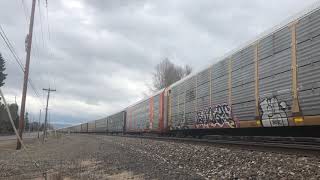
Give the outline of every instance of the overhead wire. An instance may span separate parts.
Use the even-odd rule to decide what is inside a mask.
[[[37,41],[37,37],[36,33],[33,35],[35,39],[34,44],[34,51],[36,52],[31,52],[31,54],[35,57],[33,58],[40,59],[39,50],[39,49]],[[29,15],[28,17],[29,10],[25,4],[25,1],[23,0],[21,0],[22,7],[24,12],[25,17],[27,26],[28,26],[29,22]]]
[[[51,50],[49,44],[48,46],[44,37],[45,32],[43,29],[43,23],[41,7],[40,0],[38,0],[39,19],[40,24],[41,36],[43,47],[45,49],[47,49],[47,52],[50,56],[51,54]],[[34,46],[34,51],[31,52],[31,55],[36,59],[40,59],[39,49],[37,41],[37,35],[38,34],[34,33],[34,39],[35,37]],[[46,13],[47,27],[48,37],[48,41],[50,41],[51,37],[50,27],[49,18],[48,5],[48,1],[46,0],[45,3]],[[28,9],[25,4],[25,0],[21,0],[22,8],[23,8],[25,17],[27,24],[29,24]],[[40,96],[34,85],[34,82],[33,84],[30,77],[29,80],[28,79],[30,85],[37,97],[41,97]],[[48,72],[48,76],[52,76],[51,72],[50,75]],[[22,68],[22,69],[24,73],[24,68]],[[21,60],[20,63],[21,65]],[[41,42],[40,40],[39,42]],[[19,66],[21,66],[20,64]],[[49,84],[50,86],[50,83]],[[43,105],[44,107],[44,104]]]
[[[48,41],[49,44],[51,40],[51,34],[50,27],[51,27],[50,25],[49,16],[48,1],[46,0],[45,3],[46,13],[47,25],[48,39],[49,43]],[[56,85],[54,75],[52,80],[52,78],[51,79],[51,80],[55,89],[56,89]],[[53,56],[52,55],[52,51],[51,46],[48,46],[48,51],[49,55]],[[52,77],[52,76],[52,72],[48,73],[48,75]],[[50,112],[50,120],[51,122],[51,118],[54,118],[52,117],[51,116],[52,112],[51,114]],[[50,87],[50,84],[49,85]],[[54,97],[54,94],[53,95]]]
[[[11,53],[19,66],[23,73],[24,73],[24,70],[21,60],[17,54],[9,39],[8,38],[1,25],[0,26],[1,36],[4,41],[6,44]]]
[[[39,17],[40,23],[41,34],[43,46],[43,48],[45,48],[45,44],[44,40],[43,29],[42,17],[41,13],[40,0],[38,0]]]
[[[11,43],[7,41],[7,39],[6,35],[3,30],[2,26],[0,24],[0,34],[6,45],[10,51],[16,61],[20,68],[24,71],[23,68],[23,66],[16,54],[14,50],[12,48],[10,44]]]
[[[47,19],[47,25],[48,33],[49,41],[51,37],[50,28],[49,18],[48,7],[48,1],[46,0],[46,11],[47,17],[46,15]]]
[[[51,39],[50,23],[49,18],[48,2],[47,0],[45,2],[46,13],[47,27],[48,39],[48,43],[50,43]],[[52,56],[52,50],[50,45],[48,48],[48,54]],[[52,72],[48,72],[48,76],[52,76]],[[55,81],[53,78],[54,83],[53,81],[55,87]],[[52,82],[52,77],[51,80]],[[49,85],[50,87],[50,82]]]
[[[51,31],[50,29],[51,25],[50,27],[49,15],[48,0],[46,0],[44,1],[45,9],[45,15],[44,19],[46,19],[46,23],[47,27],[46,26],[47,32],[47,37],[46,35],[47,43],[47,52],[49,56],[50,56],[54,55],[52,54],[53,50],[52,52],[52,47],[49,45],[51,40]],[[49,88],[52,83],[52,71],[51,73],[49,69],[47,72],[48,79],[50,79],[48,86],[49,86]],[[54,88],[56,89],[55,83],[55,79],[53,79]],[[43,94],[44,96],[45,99],[45,94]],[[38,6],[40,4],[39,2]],[[43,32],[45,32],[44,30]]]
[[[44,49],[45,47],[45,41],[43,27],[42,13],[41,12],[40,0],[38,0],[39,19],[40,22],[41,36],[43,47]],[[34,51],[31,52],[31,54],[34,58],[39,60],[40,58],[38,43],[37,39],[37,35],[38,34],[34,33],[34,39],[35,37],[34,46]],[[28,12],[29,11],[25,4],[24,0],[21,0],[21,2],[24,12],[27,24],[29,23]],[[48,2],[46,1],[47,17],[48,15],[48,11],[47,6],[48,8]],[[35,88],[32,82],[30,85],[34,90]],[[49,28],[49,26],[47,27]],[[49,29],[48,30],[49,33]],[[48,20],[48,17],[47,18]]]
[[[24,11],[24,14],[26,19],[27,25],[29,20],[28,15],[28,9],[25,4],[24,0],[21,0],[22,7]]]
[[[17,54],[13,46],[7,36],[1,25],[0,26],[0,35],[1,37],[4,41],[7,47],[11,53],[14,59],[24,74],[25,71],[22,63],[21,60]],[[39,92],[36,89],[33,82],[32,82],[31,78],[28,78],[28,80],[29,84],[35,95],[39,98],[40,98]],[[41,104],[41,102],[38,98],[38,102],[39,101],[41,106],[43,106],[43,104]]]

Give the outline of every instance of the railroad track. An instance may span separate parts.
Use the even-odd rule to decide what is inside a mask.
[[[150,136],[128,135],[123,135],[123,137],[140,138],[151,139],[171,141],[175,141],[195,143],[218,144],[231,145],[235,145],[255,147],[276,148],[295,150],[304,150],[316,152],[320,152],[320,138],[306,137],[285,137],[263,136],[230,136],[210,135],[202,137],[201,139],[197,138],[189,138],[167,137]]]

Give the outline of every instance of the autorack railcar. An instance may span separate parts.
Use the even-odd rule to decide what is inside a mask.
[[[93,131],[99,133],[103,132],[106,132],[107,130],[107,118],[102,118],[94,121],[95,125],[95,130]]]
[[[96,125],[95,120],[88,122],[88,133],[95,133],[96,131]]]
[[[228,54],[218,62],[177,82],[153,95],[128,107],[123,111],[125,119],[111,120],[112,124],[119,122],[120,127],[107,129],[108,132],[119,131],[126,133],[144,133],[149,132],[160,133],[193,130],[205,130],[230,129],[234,131],[238,128],[246,128],[257,129],[273,127],[280,128],[289,127],[320,126],[320,11],[317,7],[290,21],[284,25],[274,28],[272,32],[263,35],[239,49]],[[87,132],[95,132],[95,122],[88,122],[87,127]],[[111,115],[106,123],[108,125]]]
[[[173,130],[219,128],[276,127],[314,125],[320,125],[320,28],[320,10],[315,10],[303,17],[295,20],[256,40],[237,51],[228,55],[221,61],[196,74],[186,78],[172,85],[168,89],[169,104],[168,115],[169,128]]]
[[[167,127],[167,125],[165,115],[165,90],[163,89],[153,95],[152,96],[142,100],[126,108],[126,124],[125,129],[126,133],[140,133],[153,132],[162,133],[166,131]]]
[[[81,126],[81,133],[87,133],[88,131],[88,123],[82,123]]]
[[[126,111],[123,111],[116,113],[107,117],[106,120],[106,132],[111,133],[123,133],[124,131],[126,120]]]

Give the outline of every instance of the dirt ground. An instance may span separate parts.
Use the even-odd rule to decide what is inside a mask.
[[[316,155],[307,156],[288,154],[277,152],[267,152],[224,147],[211,145],[191,144],[166,141],[158,141],[146,139],[142,139],[97,135],[86,135],[75,134],[71,135],[61,135],[50,137],[43,146],[37,139],[27,142],[31,160],[24,151],[10,150],[11,146],[0,146],[0,179],[44,179],[43,173],[46,172],[47,178],[54,180],[63,179],[67,180],[76,179],[132,179],[136,180],[145,179],[320,179],[320,158]],[[39,164],[40,168],[36,167],[32,160]]]
[[[79,179],[144,179],[138,174],[124,170],[119,170],[115,167],[105,167],[101,162],[100,156],[105,153],[109,155],[118,151],[108,146],[108,151],[104,151],[103,146],[107,145],[103,142],[100,142],[101,139],[96,139],[94,135],[84,136],[86,135],[78,136],[59,135],[56,137],[52,136],[46,141],[44,145],[37,139],[26,139],[25,142],[27,145],[28,153],[22,150],[15,152],[16,140],[6,140],[0,141],[0,179],[46,179],[44,178],[55,180],[66,179],[64,180]],[[39,167],[35,166],[37,163]]]
[[[5,136],[0,136],[0,152],[3,151],[13,151],[11,150],[15,149],[17,141],[16,140],[16,136],[14,135],[7,135]],[[26,143],[28,144],[33,142],[34,141],[33,139],[37,137],[38,134],[36,133],[28,133],[24,134],[23,138],[25,142]]]

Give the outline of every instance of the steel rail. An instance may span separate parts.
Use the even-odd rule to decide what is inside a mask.
[[[235,137],[231,136],[222,137],[222,139],[214,139],[204,138],[200,139],[196,138],[190,138],[168,137],[147,136],[129,135],[121,135],[121,137],[136,138],[150,139],[170,141],[175,141],[195,143],[217,144],[232,145],[250,146],[274,148],[291,149],[298,150],[319,151],[320,153],[320,138],[310,138],[309,139],[310,141],[301,142],[303,141],[294,141],[295,137],[289,137],[293,140],[290,141],[292,142],[284,140],[287,138],[281,137],[273,137],[272,136],[273,140],[266,140],[262,138],[266,138],[262,135],[261,140],[257,140],[261,137],[251,137],[257,139],[255,140],[249,140],[245,138],[242,139],[244,140],[237,140],[231,139]],[[237,136],[237,138],[241,138],[241,136]],[[298,137],[297,138],[297,139],[301,138],[303,137]],[[307,140],[309,138],[303,138]]]

